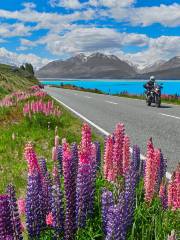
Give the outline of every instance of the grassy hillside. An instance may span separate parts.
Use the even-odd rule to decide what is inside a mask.
[[[29,74],[27,71],[7,65],[3,64],[0,64],[0,98],[4,95],[9,93],[13,91],[21,90],[25,90],[26,89],[30,86],[37,84],[37,79]]]

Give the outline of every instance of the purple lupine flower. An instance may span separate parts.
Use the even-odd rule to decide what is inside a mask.
[[[107,226],[108,218],[107,220],[108,212],[109,208],[113,206],[114,205],[114,201],[112,192],[107,190],[108,189],[103,189],[102,194],[101,200],[102,206],[102,221],[104,234],[106,237],[107,231]]]
[[[142,159],[140,165],[140,176],[142,177],[146,176],[145,175],[146,161]]]
[[[134,212],[135,206],[135,200],[136,190],[137,178],[137,174],[133,167],[131,166],[125,177],[125,201],[126,219],[126,226],[128,227],[132,224]]]
[[[100,169],[101,167],[101,153],[100,142],[97,141],[95,142],[94,143],[96,147],[96,154],[97,168]]]
[[[45,176],[47,172],[47,168],[46,161],[42,156],[40,159],[39,157],[40,168],[42,175]]]
[[[121,192],[119,196],[118,202],[117,204],[110,207],[108,211],[107,218],[107,225],[106,230],[107,228],[105,239],[108,240],[116,239],[117,240],[125,240],[126,238],[127,227],[126,226],[126,218],[125,205],[124,192]]]
[[[8,237],[12,239],[13,240],[13,228],[11,216],[10,204],[9,200],[9,196],[7,195],[0,195],[0,239],[6,239]]]
[[[161,198],[161,202],[163,209],[167,209],[168,205],[168,200],[167,189],[167,185],[162,183],[160,187],[159,194],[160,200]]]
[[[139,146],[135,145],[133,146],[132,159],[132,163],[136,171],[139,172],[140,166],[140,150]]]
[[[44,177],[43,182],[42,190],[43,194],[43,200],[44,204],[43,205],[44,209],[43,210],[46,216],[51,212],[52,208],[52,180],[48,171],[47,171]]]
[[[11,214],[11,218],[13,227],[13,233],[14,239],[21,240],[23,239],[21,227],[21,223],[20,216],[18,211],[18,207],[17,202],[15,190],[13,185],[9,184],[11,185],[8,185],[7,189],[7,193],[9,197],[9,202]]]
[[[97,161],[96,156],[97,154],[96,149],[96,145],[94,144],[92,144],[91,155],[90,167],[91,167],[90,181],[89,186],[89,207],[88,212],[91,218],[93,216],[94,212],[94,206],[95,194],[96,186],[95,188],[96,182],[97,165]]]
[[[63,198],[63,194],[61,189],[61,185],[59,173],[58,169],[55,162],[53,173],[53,178],[52,195],[52,210],[53,226],[55,230],[55,237],[58,238],[61,233],[62,235],[64,228],[64,213]]]
[[[44,210],[44,208],[43,204],[44,204],[43,200],[42,183],[41,177],[39,172],[35,171],[33,173],[28,176],[28,182],[26,200],[26,216],[27,230],[29,234],[30,237],[39,237],[40,233],[41,230],[45,227],[46,217]]]
[[[72,153],[68,144],[64,142],[63,147],[63,167],[64,183],[65,191],[66,207],[65,226],[65,239],[68,240],[74,239],[76,228],[76,173],[74,170],[76,169],[76,165],[75,167],[72,165],[76,164],[75,160],[73,163],[73,160]]]
[[[160,188],[160,186],[162,181],[165,176],[167,168],[167,161],[163,156],[162,151],[160,154],[160,163],[158,171],[157,182],[157,187],[156,185],[157,191],[158,192]]]
[[[84,227],[86,223],[88,211],[89,205],[89,188],[91,169],[89,164],[83,163],[84,164],[79,164],[77,180],[77,202],[76,210],[77,212],[77,223],[78,227]]]

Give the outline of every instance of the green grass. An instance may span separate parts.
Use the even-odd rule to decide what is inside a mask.
[[[38,82],[36,78],[32,76],[29,76],[27,72],[22,70],[18,68],[14,70],[15,69],[11,66],[3,64],[0,64],[0,98],[1,98],[6,94],[10,93],[14,91],[20,90],[24,90],[33,85],[37,84]]]
[[[22,110],[23,104],[20,104],[20,107],[0,108],[0,119],[1,123],[0,130],[0,163],[0,193],[4,192],[8,183],[12,183],[15,185],[18,197],[25,195],[26,184],[27,174],[27,164],[24,158],[23,153],[25,144],[29,141],[33,141],[38,156],[44,156],[47,160],[50,169],[52,164],[51,155],[51,150],[54,145],[54,132],[55,126],[58,126],[58,133],[61,139],[66,138],[69,143],[75,142],[79,143],[81,138],[81,130],[82,122],[78,119],[72,115],[65,109],[61,105],[62,116],[56,118],[50,117],[46,117],[42,115],[38,115],[31,121],[27,118],[23,117]],[[96,136],[93,132],[93,139],[99,140],[103,143],[102,137]],[[13,134],[15,135],[15,140],[11,139]],[[46,100],[50,99],[46,96]],[[48,131],[48,125],[50,126]]]

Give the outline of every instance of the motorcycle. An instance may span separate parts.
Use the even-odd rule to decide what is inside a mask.
[[[147,91],[146,96],[146,102],[148,106],[151,106],[152,103],[155,103],[156,107],[160,107],[161,105],[161,89],[163,88],[161,83],[161,85],[156,84],[153,89],[152,89],[149,91]]]

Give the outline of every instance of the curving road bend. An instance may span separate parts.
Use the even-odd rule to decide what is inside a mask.
[[[141,148],[142,155],[146,153],[146,142],[151,136],[156,147],[161,148],[165,156],[168,160],[168,171],[172,172],[175,168],[180,160],[180,106],[163,104],[161,108],[147,107],[144,101],[140,100],[136,100],[106,95],[102,95],[98,94],[64,89],[51,87],[44,87],[48,94],[55,98],[65,105],[82,115],[106,131],[111,133],[118,122],[123,122],[125,125],[127,134],[131,137],[132,144],[138,144]]]

